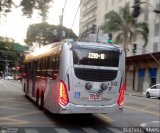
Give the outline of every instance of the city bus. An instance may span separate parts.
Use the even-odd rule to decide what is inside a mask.
[[[89,114],[98,113],[111,113],[116,112],[122,109],[123,105],[126,86],[125,79],[125,54],[124,50],[117,45],[115,45],[91,42],[83,42],[70,41],[66,42],[58,42],[42,47],[26,56],[24,62],[23,74],[22,83],[22,88],[26,96],[27,96],[36,102],[37,106],[41,109],[47,110],[52,113],[61,114],[72,114],[85,113]]]

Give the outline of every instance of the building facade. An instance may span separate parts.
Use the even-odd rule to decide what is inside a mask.
[[[99,0],[83,0],[81,4],[80,13],[80,34],[84,33],[94,25],[96,25],[97,15],[97,9],[98,3],[97,1]]]
[[[134,90],[142,92],[144,91],[150,86],[157,83],[160,83],[160,15],[152,11],[155,9],[160,9],[160,0],[143,0],[144,4],[141,4],[141,13],[138,18],[135,18],[140,22],[144,22],[148,23],[149,28],[148,43],[146,47],[143,47],[144,41],[139,36],[137,39],[133,44],[129,45],[128,44],[127,61],[126,67],[127,73],[127,89],[130,90]],[[97,29],[104,23],[104,18],[105,14],[112,10],[119,12],[120,8],[125,6],[126,2],[129,2],[130,8],[134,4],[134,0],[83,0],[82,3],[80,13],[80,35],[81,35],[94,24],[95,24]],[[136,53],[131,50],[134,48],[134,44],[136,44]]]

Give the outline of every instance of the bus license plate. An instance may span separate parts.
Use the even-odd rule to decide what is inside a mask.
[[[99,94],[91,93],[93,94],[89,94],[89,100],[101,100],[101,95]]]

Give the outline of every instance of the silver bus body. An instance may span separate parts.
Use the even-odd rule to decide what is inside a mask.
[[[84,42],[62,42],[56,45],[50,45],[51,48],[46,52],[48,53],[43,52],[36,55],[36,52],[32,53],[26,57],[25,64],[29,66],[30,62],[33,68],[32,64],[42,59],[47,57],[52,58],[52,53],[55,52],[58,58],[53,59],[49,59],[52,61],[59,60],[58,68],[58,72],[50,71],[46,66],[46,73],[52,72],[50,76],[38,75],[38,70],[43,74],[43,70],[39,70],[35,69],[36,72],[31,72],[34,77],[29,79],[23,77],[23,87],[25,94],[37,102],[38,106],[39,105],[43,104],[43,108],[44,108],[53,113],[65,114],[80,113],[112,113],[117,111],[122,108],[121,103],[118,103],[119,99],[123,102],[124,96],[122,89],[124,89],[125,83],[125,55],[124,50],[117,46],[113,45],[96,43]],[[47,64],[47,58],[45,62]]]

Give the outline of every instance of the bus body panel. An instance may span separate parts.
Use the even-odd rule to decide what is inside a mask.
[[[66,66],[68,70],[69,65],[70,67],[69,71],[67,72],[68,76],[69,74],[71,78],[69,79],[70,83],[70,91],[68,91],[69,95],[69,102],[76,105],[94,105],[92,106],[99,105],[103,105],[101,106],[107,105],[111,105],[116,103],[114,102],[118,100],[120,86],[121,84],[121,83],[117,81],[119,81],[121,80],[122,74],[118,69],[117,71],[117,75],[115,79],[111,81],[103,82],[97,82],[89,81],[82,80],[77,78],[74,71],[73,56],[72,52],[71,50],[63,50],[68,52],[64,52],[66,54],[63,56],[63,60],[66,57],[70,57],[66,59],[68,61],[65,65],[65,60],[63,63],[64,63],[62,66]],[[101,93],[100,94],[102,98],[101,100],[89,100],[89,95],[93,93],[94,94],[98,94],[96,93],[100,90],[100,86],[104,83],[106,83],[111,87],[105,91],[104,91]],[[94,88],[90,91],[89,91],[85,89],[85,84],[88,82],[89,82],[94,85],[93,86]],[[68,83],[65,79],[65,83],[67,84],[68,87]],[[90,45],[90,47],[95,47],[92,45]],[[66,72],[65,73],[64,72],[66,78]],[[68,51],[69,51],[71,52],[69,53]],[[120,62],[121,58],[119,61]],[[67,63],[69,62],[70,64]],[[101,67],[100,69],[102,69]]]
[[[119,111],[119,106],[117,103],[119,96],[120,91],[123,84],[125,80],[125,58],[123,49],[117,48],[119,51],[119,61],[117,67],[100,66],[88,65],[78,65],[74,63],[74,58],[72,46],[75,44],[68,43],[64,43],[61,47],[59,60],[60,60],[59,68],[59,72],[56,79],[45,77],[40,76],[36,76],[35,85],[29,80],[28,85],[29,83],[29,97],[36,101],[37,90],[41,96],[42,92],[44,95],[44,107],[48,110],[53,113],[67,114],[74,113],[111,113]],[[99,71],[109,72],[113,70],[117,72],[116,76],[110,80],[103,81],[85,80],[85,76],[82,78],[77,76],[76,70],[81,70],[81,74],[91,70],[93,77],[95,72]],[[59,98],[58,94],[59,86],[60,81],[63,81],[67,87],[67,91],[69,102],[65,107],[59,103]],[[109,49],[115,49],[116,47],[102,44],[98,46],[98,47],[91,43],[76,43],[79,45],[85,50],[86,49],[88,50],[93,49],[98,52],[101,49],[105,49],[106,51]],[[91,90],[86,89],[86,84],[89,83],[93,86]],[[107,89],[102,91],[102,84],[107,85]],[[27,84],[27,80],[23,80],[22,82],[26,88]],[[101,77],[103,76],[99,75],[101,79]],[[35,87],[34,89],[33,84]],[[48,53],[47,56],[48,58]]]

